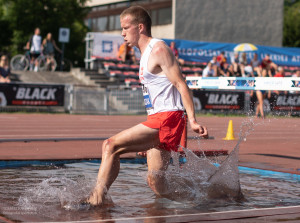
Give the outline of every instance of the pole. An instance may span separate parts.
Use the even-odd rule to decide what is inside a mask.
[[[62,52],[60,64],[60,71],[63,71],[63,62],[64,56],[65,44],[63,41],[62,46]]]

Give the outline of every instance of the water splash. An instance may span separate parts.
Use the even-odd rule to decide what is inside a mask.
[[[47,214],[47,210],[44,209],[49,208],[49,215],[53,214],[53,209],[58,208],[53,205],[56,204],[60,204],[60,207],[70,210],[79,210],[87,207],[80,205],[83,200],[87,198],[90,192],[93,185],[90,179],[88,180],[84,177],[80,177],[75,180],[70,179],[65,177],[52,177],[42,181],[35,186],[31,188],[26,189],[24,195],[19,198],[18,202],[18,206],[24,208],[24,207],[33,209],[37,211],[37,213],[43,213],[43,215]]]
[[[147,174],[154,174],[158,177],[164,177],[165,184],[168,192],[162,195],[163,196],[176,201],[189,202],[196,204],[202,203],[209,200],[222,198],[238,200],[242,199],[243,197],[241,190],[238,166],[239,155],[239,146],[254,129],[255,124],[253,118],[250,117],[244,120],[240,127],[239,138],[237,143],[233,150],[224,161],[217,165],[204,155],[201,157],[196,156],[192,151],[186,148],[182,148],[185,154],[186,162],[184,165],[180,165],[179,161],[179,154],[174,152],[170,153],[174,164],[164,172],[155,171]]]

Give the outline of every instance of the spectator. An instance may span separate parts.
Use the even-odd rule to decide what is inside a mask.
[[[226,56],[225,58],[225,53],[223,50],[217,57],[216,59],[218,63],[221,70],[225,69],[224,68],[224,64],[226,64],[227,60]]]
[[[240,76],[241,72],[241,70],[239,62],[239,54],[240,53],[236,52],[235,51],[234,56],[235,57],[231,58],[231,63],[233,67],[233,71],[235,75],[236,76]]]
[[[52,37],[52,33],[48,33],[45,39],[44,39],[42,44],[43,46],[44,53],[45,55],[54,56],[55,51],[56,49],[59,53],[63,53],[62,52],[57,46],[55,41]]]
[[[136,64],[134,63],[136,63],[136,59],[134,49],[126,44],[126,42],[124,42],[120,47],[118,52],[117,57],[119,60],[120,58],[123,63],[128,62]]]
[[[261,72],[261,68],[260,66],[261,62],[258,59],[258,55],[259,54],[255,53],[253,59],[251,60],[251,64],[253,71],[253,76],[257,76],[261,77],[262,76]]]
[[[175,45],[175,43],[173,40],[170,44],[170,48],[172,51],[177,60],[180,65],[184,65],[184,60],[180,58],[179,59],[179,54],[177,49]]]
[[[298,70],[291,76],[294,77],[300,77],[300,70]]]
[[[234,76],[233,66],[228,64],[229,63],[225,63],[224,65],[224,69],[222,70],[221,71],[221,76],[228,77],[234,77],[235,75]]]
[[[278,70],[277,69],[277,65],[271,61],[270,57],[267,53],[264,59],[263,59],[261,64],[262,72],[262,76],[265,77],[267,76],[272,77],[272,69]]]
[[[244,76],[242,77],[249,76],[250,73],[252,76],[253,69],[252,71],[252,67],[248,66],[248,62],[246,53],[244,52],[243,52],[239,60],[239,64],[242,76]],[[247,75],[246,74],[247,72]]]
[[[282,67],[280,66],[278,68],[278,72],[273,76],[275,77],[285,77],[284,71]],[[272,91],[278,95],[280,94],[280,91],[276,90]],[[287,94],[287,91],[284,92]]]
[[[214,68],[213,67],[212,63],[210,62],[209,62],[206,67],[203,71],[202,73],[202,77],[212,77],[216,76],[216,73]]]
[[[285,77],[284,71],[282,67],[278,67],[278,72],[273,76],[276,77]]]
[[[0,83],[10,83],[10,70],[8,58],[6,55],[2,55],[1,57],[0,68]]]
[[[36,28],[34,32],[34,35],[30,37],[30,38],[26,45],[26,49],[29,50],[30,50],[31,61],[30,62],[30,70],[34,70],[36,73],[38,70],[38,61],[35,59],[41,54],[42,50],[42,38],[40,35],[40,29],[38,28]]]
[[[59,53],[63,53],[62,52],[57,46],[55,41],[52,37],[52,33],[48,33],[46,37],[43,41],[42,45],[43,47],[43,51],[46,56],[50,56],[48,57],[47,58],[47,67],[53,66],[51,67],[51,71],[52,70],[56,69],[53,67],[55,66],[53,62],[54,60],[55,51],[56,49]]]
[[[298,70],[291,76],[294,77],[300,77],[300,70]],[[295,85],[296,87],[300,87],[300,81],[295,81]],[[300,93],[299,91],[296,91],[299,95]]]
[[[219,72],[218,73],[219,69],[219,65],[220,66],[217,60],[217,58],[215,55],[210,62],[212,67],[213,70],[214,68],[214,75],[217,76]]]

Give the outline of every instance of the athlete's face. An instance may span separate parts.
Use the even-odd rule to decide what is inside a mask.
[[[122,16],[120,20],[122,31],[122,35],[127,45],[132,46],[137,46],[138,39],[139,35],[139,28],[137,24],[133,24],[132,21],[132,16],[130,15],[125,15],[123,18]]]

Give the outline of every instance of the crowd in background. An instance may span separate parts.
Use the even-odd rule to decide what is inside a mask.
[[[234,56],[228,60],[225,55],[225,52],[221,52],[218,56],[214,56],[207,64],[202,73],[196,72],[195,75],[205,77],[285,77],[285,73],[283,68],[277,65],[270,59],[270,55],[267,54],[263,60],[259,60],[257,52],[256,54],[255,52],[252,60],[248,60],[246,52],[238,53],[240,52],[234,52]],[[170,47],[178,62],[182,66],[184,66],[184,60],[179,57],[179,53],[175,46],[175,42],[171,42]],[[292,75],[299,77],[300,75],[300,68]]]
[[[249,61],[245,52],[241,53],[235,52],[233,57],[229,63],[228,59],[225,57],[225,53],[221,52],[217,57],[213,57],[211,61],[210,60],[202,73],[202,77],[274,77],[272,76],[281,77],[285,77],[283,67],[279,67],[271,60],[269,55],[266,55],[262,61],[259,60],[257,53],[254,54],[253,59]]]
[[[270,58],[268,54],[260,61],[258,58],[258,54],[255,52],[252,61],[248,60],[246,52],[241,53],[235,52],[229,63],[228,59],[225,57],[225,53],[221,52],[217,57],[213,57],[211,61],[210,60],[202,73],[202,77],[285,77],[285,73],[283,68],[275,64]],[[299,76],[299,70],[295,72],[294,76]]]

